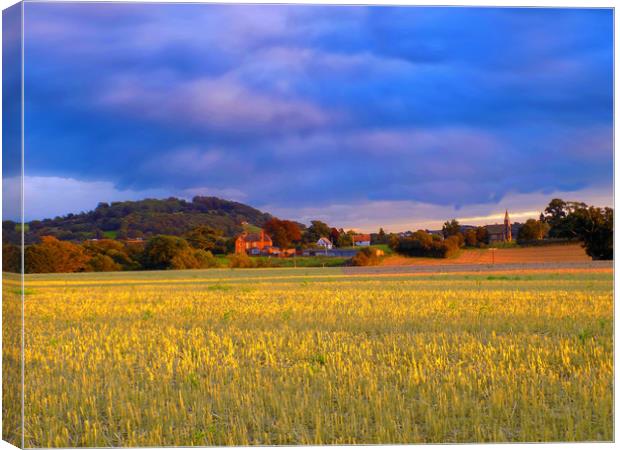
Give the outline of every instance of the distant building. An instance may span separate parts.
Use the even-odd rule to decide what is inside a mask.
[[[333,248],[333,244],[330,239],[329,239],[326,237],[322,237],[315,243],[320,247],[322,247],[326,249],[331,249]]]
[[[442,230],[426,230],[426,232],[432,236],[437,236],[442,242],[444,239],[444,235]]]
[[[371,237],[370,234],[357,234],[352,236],[353,245],[356,246],[370,246],[371,241]]]
[[[261,254],[267,256],[279,256],[281,253],[280,247],[272,246],[267,245],[266,247],[265,245],[261,251]]]
[[[322,248],[306,248],[301,253],[302,256],[315,256],[338,257],[342,257],[349,258],[355,256],[359,250],[355,249],[344,249],[334,248],[329,250]]]
[[[485,225],[488,234],[489,244],[496,242],[512,242],[512,227],[507,209],[505,213],[504,224]]]
[[[265,247],[273,247],[273,243],[269,235],[268,235],[262,230],[257,233],[247,233],[245,232],[238,236],[235,242],[235,254],[243,254],[260,255]]]

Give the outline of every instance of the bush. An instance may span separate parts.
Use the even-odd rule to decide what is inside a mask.
[[[86,271],[103,272],[118,271],[122,269],[122,266],[114,261],[109,255],[98,254],[93,257],[89,260],[87,264]]]
[[[373,248],[362,248],[356,255],[352,257],[350,261],[351,265],[356,266],[371,266],[378,265],[381,260],[378,250]]]
[[[446,258],[452,257],[457,255],[462,244],[462,240],[459,236],[463,236],[459,234],[460,235],[454,235],[446,238],[442,244],[440,251],[441,257]]]
[[[248,255],[243,253],[244,254],[235,254],[230,257],[229,262],[229,267],[234,268],[251,268],[256,267],[256,263]]]
[[[260,258],[256,258],[252,261],[256,264],[253,266],[260,268],[274,267],[274,265],[271,259],[272,258],[264,258],[258,257]]]
[[[219,263],[216,257],[209,251],[200,250],[196,250],[194,254],[195,257],[199,263],[201,268],[214,268],[219,267]]]
[[[444,258],[451,257],[457,254],[463,242],[463,238],[462,234],[458,233],[449,237],[442,241],[438,238],[433,237],[425,231],[419,230],[410,237],[399,239],[396,244],[395,249],[398,253],[409,256]]]

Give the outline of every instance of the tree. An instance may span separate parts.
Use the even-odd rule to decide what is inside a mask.
[[[182,265],[181,261],[190,251],[190,247],[188,243],[185,239],[175,236],[160,235],[152,238],[147,242],[143,255],[144,263],[144,267],[150,269],[171,269],[174,263],[177,266]]]
[[[82,247],[71,242],[61,241],[54,237],[50,236],[45,236],[41,238],[41,243],[32,245],[27,247],[25,253],[25,271],[28,273],[55,273],[76,272],[85,270],[87,262],[90,258],[84,251]]]
[[[105,259],[99,258],[89,264],[93,271],[97,271],[101,268],[105,267],[105,271],[116,270],[136,270],[142,268],[139,261],[142,250],[140,243],[139,248],[134,248],[133,246],[120,241],[109,239],[100,239],[102,240],[84,242],[82,246],[86,254],[94,259],[98,256],[105,256],[111,259],[116,265],[121,266],[117,269],[111,269],[112,266]]]
[[[303,241],[306,243],[316,243],[321,237],[325,237],[330,236],[331,232],[331,228],[323,222],[318,220],[311,221],[311,226],[307,228],[303,236]]]
[[[336,228],[332,227],[330,231],[330,236],[329,236],[332,243],[337,246],[339,241],[340,235],[341,234],[339,230]]]
[[[442,231],[445,238],[455,235],[459,233],[460,233],[460,226],[459,222],[455,219],[451,219],[453,220],[447,221],[445,222],[442,228]]]
[[[223,235],[223,232],[206,225],[201,225],[194,228],[185,234],[184,237],[193,248],[220,254],[225,253],[226,249],[226,240]]]
[[[574,231],[582,242],[587,254],[595,260],[613,260],[613,208],[600,208],[591,206],[577,209],[571,212],[567,218],[574,227]]]
[[[566,202],[560,199],[553,199],[545,210],[544,220],[550,227],[549,236],[556,237],[575,238],[581,241],[588,255],[595,259],[613,259],[613,209],[589,206],[582,202]]]
[[[21,273],[21,253],[20,248],[22,247],[9,243],[5,243],[2,248],[2,269],[4,272]]]
[[[561,199],[555,198],[550,201],[550,202],[544,211],[544,221],[549,224],[551,228],[559,226],[562,221],[566,216],[566,202]]]
[[[389,242],[389,238],[387,234],[381,226],[377,234],[373,233],[371,235],[371,242],[374,244],[386,244]]]
[[[465,245],[469,247],[473,247],[477,246],[478,242],[477,237],[477,230],[475,229],[468,229],[464,234],[464,239]]]
[[[418,230],[409,237],[403,237],[398,239],[396,245],[392,244],[392,248],[399,253],[409,256],[417,256],[443,258],[450,257],[456,254],[460,248],[462,235],[461,234],[450,236],[442,241],[422,230]]]
[[[575,216],[570,215],[576,211],[587,208],[586,204],[582,202],[566,201],[559,199],[552,199],[549,204],[545,209],[543,217],[543,221],[550,226],[549,235],[550,237],[559,238],[573,238],[577,237],[575,231],[575,224],[571,222],[574,220]]]
[[[542,240],[546,236],[548,232],[550,227],[548,223],[544,222],[534,219],[529,219],[520,227],[517,239],[519,241],[525,241]]]
[[[97,254],[89,260],[87,264],[86,271],[105,272],[118,271],[122,269],[122,266],[114,261],[110,256],[103,254]]]
[[[353,237],[356,233],[352,230],[350,230],[346,232],[342,229],[340,229],[339,232],[339,237],[337,243],[337,247],[349,247],[353,246]]]
[[[479,245],[482,244],[488,244],[489,237],[487,228],[483,227],[477,227],[476,230],[476,239]]]
[[[265,223],[264,229],[271,238],[275,246],[277,246],[284,249],[289,248],[300,241],[302,237],[300,228],[298,224],[292,221],[282,220],[276,218],[272,218]]]

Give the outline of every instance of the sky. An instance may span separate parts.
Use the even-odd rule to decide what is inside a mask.
[[[544,9],[278,5],[124,4],[26,3],[24,16],[25,56],[25,213],[27,220],[92,209],[101,201],[212,195],[245,203],[280,217],[305,222],[318,218],[334,226],[374,232],[380,226],[390,231],[440,227],[444,220],[455,217],[472,224],[498,222],[507,208],[515,221],[537,216],[553,196],[602,206],[613,205],[613,142],[612,51],[613,17],[611,9]],[[12,192],[16,174],[5,169],[4,190]]]

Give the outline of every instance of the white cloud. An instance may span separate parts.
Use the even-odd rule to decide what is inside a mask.
[[[143,79],[131,76],[119,77],[104,88],[99,98],[99,105],[116,109],[123,114],[134,114],[169,126],[186,125],[212,130],[220,130],[236,132],[263,132],[264,128],[288,130],[300,130],[322,126],[329,122],[331,115],[316,105],[298,98],[268,95],[251,89],[231,77],[203,78],[179,82],[174,85],[146,85]]]

